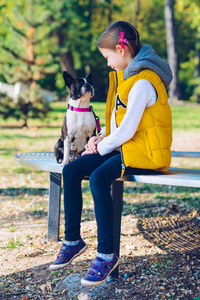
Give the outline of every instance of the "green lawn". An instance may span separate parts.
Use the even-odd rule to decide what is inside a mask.
[[[191,130],[200,129],[200,123],[199,119],[200,111],[200,105],[188,104],[184,105],[172,105],[171,107],[172,111],[173,127],[174,130]],[[49,113],[48,117],[43,120],[29,120],[28,123],[30,127],[34,126],[51,127],[60,127],[62,124],[62,120],[66,111],[66,102],[55,102],[51,104],[52,111]],[[93,102],[95,103],[91,103],[96,114],[99,116],[102,126],[105,124],[105,119],[104,115],[105,109],[105,103]],[[6,127],[6,126],[10,127],[21,126],[23,122],[21,121],[17,121],[11,118],[5,121],[0,117],[0,126]]]
[[[173,130],[196,130],[200,130],[200,105],[187,105],[183,106],[181,105],[171,106],[172,110]]]

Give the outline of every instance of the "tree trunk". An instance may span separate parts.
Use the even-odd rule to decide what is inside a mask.
[[[22,120],[24,121],[22,125],[22,128],[28,127],[27,120],[27,119]]]
[[[108,0],[106,1],[108,4],[109,9],[108,14],[108,23],[110,24],[112,21],[112,7],[111,9],[112,5],[111,4],[112,0]]]
[[[173,100],[177,100],[181,99],[180,92],[178,77],[178,57],[176,47],[176,36],[175,32],[174,11],[174,1],[172,0],[165,0],[165,21],[166,29],[167,41],[167,45],[168,61],[173,73],[173,79],[170,85],[169,90],[169,97]]]
[[[61,57],[60,59],[60,63],[62,71],[67,71],[71,76],[75,77],[76,73],[75,74],[74,63],[73,56],[69,48],[68,52],[64,53]],[[67,38],[63,32],[65,32],[65,28],[66,27],[62,26],[60,32],[58,32],[58,36],[59,40],[58,44],[61,49],[64,47],[65,47],[65,41],[66,41],[68,37]]]
[[[73,57],[71,52],[69,52],[65,53],[65,54],[61,56],[60,64],[61,64],[62,71],[67,71],[71,76],[75,77],[76,75],[75,69],[74,68],[74,64]]]
[[[73,57],[71,52],[69,52],[65,53],[65,54],[61,56],[60,63],[62,71],[67,71],[71,76],[75,78],[76,77],[76,73],[74,68],[74,64]],[[70,94],[68,93],[66,100],[68,103],[70,96]]]
[[[133,23],[135,28],[137,29],[138,22],[138,18],[140,11],[140,0],[135,0],[135,12],[134,19]]]
[[[198,38],[197,37],[195,44],[195,66],[194,77],[196,82],[199,76],[199,67],[200,63],[199,56],[199,49],[200,39]],[[194,96],[196,104],[197,103],[199,103],[199,95],[197,91],[198,84],[196,83],[194,91]]]

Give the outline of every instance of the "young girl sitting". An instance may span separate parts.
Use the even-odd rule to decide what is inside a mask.
[[[81,281],[82,286],[95,286],[103,283],[120,262],[114,251],[113,240],[113,204],[110,191],[114,180],[125,174],[150,172],[148,170],[161,171],[167,171],[170,165],[171,159],[172,126],[170,109],[166,90],[172,79],[171,70],[166,62],[157,56],[150,45],[141,46],[138,32],[130,23],[120,21],[111,25],[101,36],[98,46],[100,51],[107,61],[108,66],[115,70],[109,74],[109,88],[105,115],[106,125],[98,136],[90,139],[81,157],[63,167],[65,223],[65,241],[55,262],[49,268],[53,270],[64,268],[76,257],[83,253],[88,247],[81,238],[80,231],[82,204],[81,182],[86,175],[90,175],[90,187],[94,202],[98,233],[98,239],[97,256],[87,274]]]

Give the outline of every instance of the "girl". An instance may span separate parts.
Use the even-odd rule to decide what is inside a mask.
[[[50,270],[55,270],[66,267],[73,259],[81,254],[88,248],[81,238],[80,231],[82,204],[81,182],[86,175],[90,175],[90,187],[94,202],[98,233],[98,241],[97,256],[87,274],[81,281],[82,286],[95,286],[104,282],[112,271],[116,268],[119,262],[118,258],[114,252],[113,243],[113,205],[110,191],[112,182],[124,174],[139,173],[151,170],[162,171],[168,171],[171,159],[172,126],[170,109],[167,103],[167,96],[166,89],[171,81],[172,77],[171,71],[167,63],[155,54],[154,50],[149,45],[141,46],[138,32],[130,23],[120,21],[111,25],[101,36],[98,46],[100,51],[107,61],[108,66],[116,71],[109,73],[109,88],[105,113],[106,125],[98,136],[90,139],[81,157],[63,167],[64,197],[65,219],[65,241],[55,262],[50,266]]]

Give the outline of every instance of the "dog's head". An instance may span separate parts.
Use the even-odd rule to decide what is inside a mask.
[[[66,86],[69,88],[70,92],[70,98],[73,100],[77,100],[84,96],[87,93],[91,99],[92,96],[93,98],[94,93],[94,89],[92,83],[92,74],[90,73],[87,78],[83,78],[81,77],[74,79],[70,74],[65,71],[63,72],[63,76]]]

